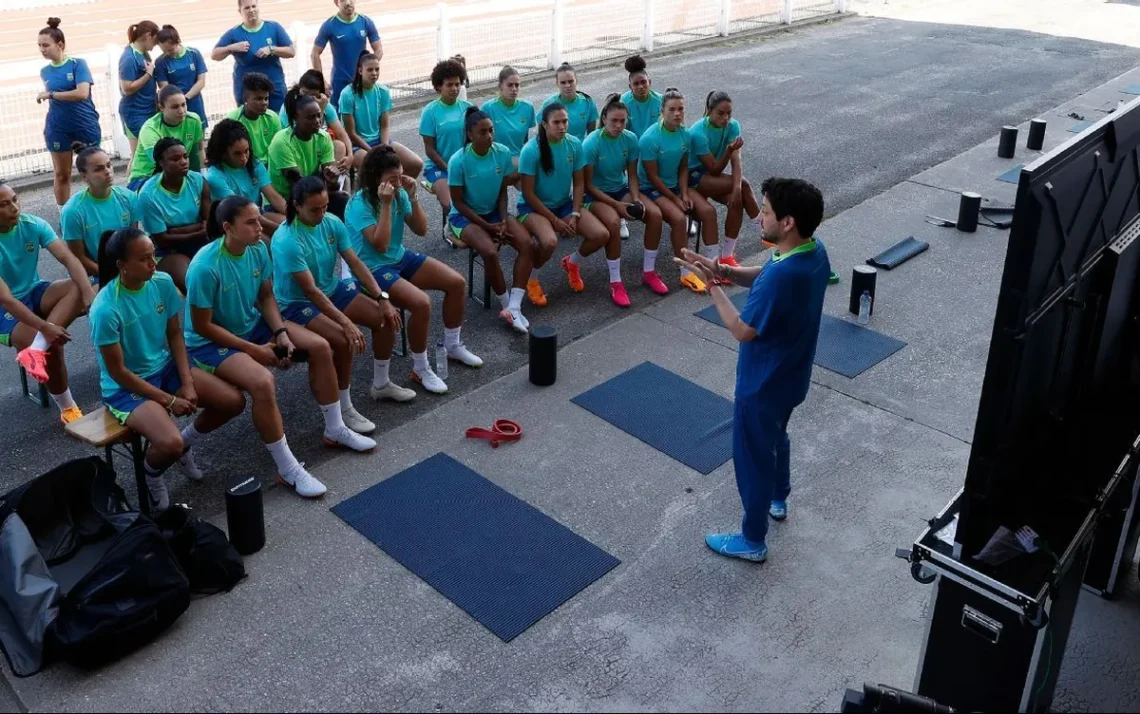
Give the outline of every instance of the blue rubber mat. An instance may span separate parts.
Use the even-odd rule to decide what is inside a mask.
[[[445,454],[439,453],[334,506],[331,511],[502,639],[508,642],[619,564],[619,560]]]
[[[833,316],[822,315],[821,324],[814,364],[852,379],[892,355],[907,344],[903,341]],[[695,313],[699,317],[719,326],[724,326],[713,305]],[[733,302],[740,310],[747,296],[747,290],[732,297]]]
[[[997,177],[998,181],[1015,184],[1018,184],[1021,171],[1024,165],[1017,165],[1001,175]]]
[[[823,314],[822,318],[814,363],[819,366],[852,379],[905,347],[905,342],[849,321]]]
[[[1067,131],[1071,133],[1080,133],[1089,127],[1093,125],[1094,121],[1089,121],[1081,121],[1077,123],[1070,127]]]
[[[571,401],[661,452],[703,474],[708,474],[731,458],[733,405],[731,401],[653,363],[645,362],[575,397]]]

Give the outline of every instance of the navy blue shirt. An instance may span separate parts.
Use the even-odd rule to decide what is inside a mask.
[[[370,43],[378,41],[380,37],[374,22],[368,17],[358,14],[350,23],[344,20],[337,14],[326,20],[319,29],[314,42],[315,46],[322,50],[330,43],[332,47],[333,70],[332,75],[332,104],[337,107],[341,90],[352,83],[359,56],[363,51],[370,48]]]
[[[265,57],[258,57],[257,52],[264,47],[291,47],[293,42],[282,26],[274,21],[262,21],[260,26],[255,30],[251,30],[241,25],[236,26],[227,31],[219,40],[215,48],[226,46],[247,40],[251,45],[246,53],[233,53],[234,66],[233,75],[233,92],[236,105],[241,105],[243,100],[242,81],[245,75],[251,72],[259,72],[265,74],[274,85],[270,97],[270,108],[279,113],[283,103],[286,90],[284,73],[280,58],[272,54]]]
[[[790,409],[802,403],[807,395],[817,343],[824,299],[831,268],[825,247],[817,239],[782,256],[774,255],[754,281],[740,318],[757,331],[755,339],[740,344],[735,395],[737,399],[759,399],[767,406]]]
[[[199,50],[192,48],[184,48],[182,55],[173,59],[163,53],[155,62],[155,72],[154,76],[156,81],[172,84],[182,90],[184,94],[190,90],[197,81],[198,77],[209,72],[204,59]],[[202,93],[186,101],[188,111],[196,113],[202,121],[203,130],[208,124]]]
[[[46,122],[46,133],[74,130],[96,135],[100,133],[99,116],[92,101],[93,85],[88,99],[80,102],[66,101],[55,99],[50,100]],[[40,74],[46,90],[58,93],[75,90],[80,83],[93,84],[93,79],[86,60],[65,57],[59,65],[49,64],[41,69]],[[71,149],[67,145],[59,150],[66,151]]]
[[[130,132],[137,137],[143,123],[158,111],[156,82],[152,77],[135,94],[122,96],[119,105],[120,115]],[[132,82],[143,77],[145,73],[145,64],[148,57],[128,44],[122,53],[119,64],[119,79]]]

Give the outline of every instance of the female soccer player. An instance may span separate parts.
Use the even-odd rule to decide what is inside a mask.
[[[64,360],[64,346],[71,338],[66,328],[93,302],[94,293],[81,264],[56,236],[49,224],[38,217],[22,212],[14,189],[0,181],[0,344],[17,349],[17,361],[36,381],[44,383],[61,412],[61,420],[65,425],[83,416],[68,389],[68,375]],[[71,279],[48,282],[39,278],[38,265],[41,248],[46,248],[67,270]]]
[[[463,65],[453,58],[436,63],[431,74],[432,84],[439,97],[424,107],[421,113],[419,132],[423,140],[426,158],[424,165],[424,185],[439,201],[445,225],[451,206],[447,177],[448,163],[453,155],[464,147],[465,139],[465,123],[467,107],[472,106],[459,98],[460,88],[466,80],[466,71]]]
[[[728,209],[724,226],[725,235],[719,257],[720,262],[734,267],[739,266],[733,253],[746,211],[751,220],[757,221],[760,214],[760,207],[750,185],[743,175],[739,151],[743,145],[740,125],[732,116],[732,99],[723,91],[712,91],[706,97],[704,117],[691,128],[695,148],[689,159],[689,182],[701,195],[726,205]],[[731,163],[731,174],[725,174],[724,170]]]
[[[621,99],[629,109],[628,129],[640,138],[649,127],[657,123],[661,116],[662,95],[651,89],[652,82],[647,70],[646,61],[639,54],[626,59],[624,66],[629,75],[628,82],[629,90],[622,95]]]
[[[577,90],[576,70],[569,64],[564,62],[556,71],[556,81],[560,92],[545,99],[538,112],[543,113],[546,107],[554,103],[559,103],[566,108],[569,121],[568,133],[580,141],[596,129],[598,120],[598,110],[592,98],[587,94]]]
[[[89,276],[98,281],[98,248],[103,234],[134,226],[142,219],[138,195],[124,187],[114,185],[114,174],[112,161],[109,155],[97,146],[81,147],[76,143],[76,168],[86,185],[85,189],[71,197],[61,211],[61,226],[64,240],[83,266]]]
[[[287,103],[286,115],[292,117],[291,128],[282,129],[275,136],[269,147],[269,173],[272,184],[283,197],[291,195],[293,185],[304,177],[318,175],[330,186],[330,209],[336,216],[342,216],[349,196],[337,190],[342,173],[334,158],[333,142],[329,134],[321,129],[322,112],[318,100],[311,96],[301,95],[296,98],[295,106],[292,101]]]
[[[259,205],[264,201],[266,207],[259,218],[264,238],[268,239],[285,219],[286,207],[285,200],[272,185],[266,167],[251,152],[252,143],[246,128],[236,120],[224,119],[215,128],[206,147],[207,170],[206,178],[213,201],[219,201],[233,195],[241,196]]]
[[[211,235],[223,235],[200,250],[191,263],[187,276],[190,319],[183,333],[192,365],[251,395],[253,425],[275,461],[278,480],[304,497],[318,497],[327,491],[324,485],[305,470],[288,447],[276,395],[276,382],[271,368],[289,368],[295,348],[307,355],[310,385],[326,417],[324,443],[362,450],[375,448],[375,442],[348,429],[341,418],[331,349],[325,340],[301,326],[285,324],[273,293],[270,252],[261,239],[260,213],[256,204],[237,194],[216,203],[211,218]]]
[[[153,513],[167,509],[171,503],[163,472],[177,462],[186,476],[197,482],[204,478],[189,451],[206,435],[242,412],[246,402],[238,390],[214,376],[190,366],[180,325],[183,298],[168,275],[156,272],[155,248],[148,236],[137,228],[125,228],[114,233],[103,243],[99,254],[100,280],[104,286],[90,309],[91,335],[97,350],[102,398],[109,411],[122,423],[141,434],[149,444],[144,463],[149,502]],[[201,407],[196,419],[180,432],[172,417],[191,416]]]
[[[273,85],[269,106],[280,114],[286,88],[281,58],[294,58],[296,50],[291,39],[282,26],[276,22],[260,20],[259,0],[238,0],[238,6],[243,22],[227,31],[219,40],[212,52],[212,60],[219,62],[230,56],[234,57],[233,90],[235,105],[243,102],[243,77],[249,72],[258,72],[267,76]]]
[[[422,170],[424,164],[415,153],[400,143],[391,141],[389,131],[389,117],[392,107],[389,89],[378,83],[380,63],[378,56],[365,51],[359,56],[355,75],[351,85],[340,94],[339,109],[345,128],[351,140],[355,166],[359,169],[362,165],[366,154],[371,148],[382,144],[390,146],[394,149],[407,177],[416,178]]]
[[[296,112],[297,100],[302,96],[308,96],[317,100],[321,109],[321,129],[327,132],[333,141],[334,156],[338,169],[345,173],[352,166],[351,149],[352,141],[337,111],[337,105],[329,100],[324,77],[318,70],[307,70],[287,92],[284,106],[280,118],[282,128],[291,128],[293,122],[291,118]]]
[[[652,201],[643,201],[636,181],[630,182],[630,176],[635,178],[638,159],[638,139],[632,132],[624,128],[630,111],[617,94],[610,94],[601,112],[602,126],[588,136],[583,146],[586,156],[583,176],[588,197],[592,202],[589,210],[609,229],[611,237],[605,248],[610,278],[611,299],[620,307],[629,307],[630,301],[621,278],[620,263],[621,240],[620,221],[633,218],[629,210],[635,203],[639,208],[638,215],[645,223],[645,249],[656,251],[661,238],[662,220],[660,211]],[[656,292],[664,295],[667,289],[658,279],[654,282],[648,273],[643,280]]]
[[[57,206],[63,206],[69,199],[74,144],[78,143],[84,146],[98,146],[101,140],[99,117],[92,99],[91,90],[93,79],[86,60],[69,58],[65,51],[66,46],[64,34],[59,28],[61,20],[54,17],[48,19],[47,26],[38,34],[38,44],[41,55],[51,63],[40,70],[40,75],[46,89],[37,96],[37,103],[49,102],[44,134],[47,150],[51,153],[54,171],[53,189]]]
[[[274,137],[282,128],[282,121],[276,112],[269,108],[269,99],[272,89],[272,84],[266,76],[257,72],[250,72],[243,79],[244,104],[227,114],[227,118],[238,121],[246,128],[252,142],[251,147],[253,156],[268,166],[268,156],[270,143]]]
[[[555,101],[544,108],[536,137],[527,143],[520,155],[520,165],[522,197],[517,207],[519,219],[538,242],[534,264],[527,285],[528,298],[537,306],[546,306],[547,300],[538,278],[538,272],[557,248],[558,235],[569,237],[579,235],[584,239],[579,251],[563,258],[562,267],[567,273],[571,289],[577,293],[585,289],[578,268],[579,256],[592,253],[610,241],[610,232],[585,206],[583,169],[585,165],[585,153],[579,140],[568,133],[568,119],[566,107]]]
[[[149,54],[156,45],[159,28],[155,23],[148,20],[130,26],[128,30],[129,45],[124,49],[119,62],[119,77],[121,96],[119,104],[119,113],[130,144],[132,156],[135,152],[139,133],[144,122],[154,115],[156,106],[157,87],[154,78],[154,64]]]
[[[641,192],[660,208],[664,221],[670,225],[674,256],[679,257],[687,242],[687,217],[691,212],[703,223],[705,252],[717,249],[716,212],[703,196],[689,188],[688,157],[692,147],[691,134],[684,124],[684,98],[676,88],[668,88],[663,96],[661,120],[646,131],[639,141],[639,154],[638,177]],[[698,293],[707,292],[707,285],[694,273],[682,265],[680,283],[685,287]],[[654,279],[660,281],[655,270],[656,251],[647,248],[644,255],[644,281],[652,287]]]
[[[358,325],[369,328],[372,334],[374,377],[370,395],[376,400],[407,401],[415,397],[415,391],[395,384],[389,378],[389,361],[400,326],[400,316],[371,273],[353,250],[347,229],[340,219],[328,214],[328,188],[319,177],[308,176],[295,183],[289,200],[287,220],[278,230],[273,241],[274,294],[287,321],[309,329],[324,338],[331,345],[337,376],[342,418],[348,427],[359,434],[372,433],[376,426],[357,412],[350,398],[353,356],[365,353],[366,341]],[[347,263],[356,279],[340,279],[339,259]],[[356,280],[372,297],[368,297],[359,289]]]
[[[507,185],[515,167],[508,148],[494,141],[495,131],[492,118],[485,112],[469,106],[465,122],[466,146],[451,158],[448,168],[448,179],[452,200],[452,208],[448,219],[453,233],[458,239],[482,256],[487,278],[502,307],[500,318],[517,331],[526,334],[530,325],[521,312],[521,303],[530,274],[534,253],[533,243],[527,231],[507,211]],[[514,266],[512,287],[509,293],[500,263],[498,249],[503,244],[511,245],[517,252]]]
[[[167,137],[178,139],[187,150],[191,169],[197,171],[202,168],[204,153],[204,132],[201,119],[195,114],[188,112],[186,98],[181,89],[169,83],[159,93],[159,113],[155,114],[143,124],[138,135],[138,144],[131,164],[128,188],[137,191],[155,173],[157,161],[152,151],[160,140]]]
[[[168,84],[172,84],[182,90],[187,100],[187,109],[198,116],[204,129],[208,127],[208,118],[206,114],[202,93],[206,84],[206,75],[208,71],[204,58],[197,49],[184,47],[178,32],[172,25],[165,25],[158,31],[157,42],[163,54],[155,61],[154,75],[159,91]]]
[[[509,149],[511,153],[513,170],[507,181],[512,185],[517,184],[519,178],[518,169],[518,156],[530,137],[530,131],[536,127],[536,114],[534,106],[528,101],[519,99],[521,81],[518,72],[513,67],[504,66],[499,75],[499,96],[483,104],[481,109],[491,117],[494,127],[494,140]]]
[[[155,246],[154,254],[160,270],[170,275],[176,287],[185,294],[185,274],[191,258],[208,239],[205,225],[211,202],[209,186],[200,172],[190,171],[187,150],[178,139],[165,137],[155,146],[154,153],[160,172],[147,181],[138,194],[142,215],[142,227],[149,235]]]
[[[346,221],[355,250],[382,290],[388,292],[393,305],[410,311],[408,335],[413,361],[412,379],[431,393],[445,394],[448,386],[432,369],[428,360],[427,349],[432,303],[425,290],[444,291],[443,309],[444,341],[448,358],[474,368],[482,367],[483,361],[467,349],[460,339],[465,307],[465,279],[452,268],[435,259],[405,248],[403,241],[405,227],[423,237],[427,229],[427,217],[417,198],[417,182],[404,174],[397,152],[390,146],[382,145],[367,151],[360,179],[361,188],[354,195],[346,211]],[[377,359],[391,360],[391,352]]]

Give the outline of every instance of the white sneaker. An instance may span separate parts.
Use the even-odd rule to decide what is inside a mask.
[[[279,474],[277,478],[278,482],[291,487],[300,496],[306,498],[318,498],[327,492],[327,487],[303,468],[305,464],[301,463],[288,474]],[[357,438],[366,438],[358,435],[353,434]]]
[[[483,360],[468,350],[464,344],[460,343],[448,349],[448,358],[459,362],[469,367],[476,368],[482,367],[485,364]]]
[[[516,331],[523,334],[528,333],[528,326],[524,318],[519,310],[513,310],[508,308],[500,311],[500,318]]]
[[[413,381],[419,383],[428,391],[435,394],[444,394],[449,390],[446,384],[429,366],[421,372],[413,369],[412,374]]]
[[[368,434],[373,432],[376,428],[375,424],[370,421],[359,413],[353,406],[346,410],[342,410],[342,418],[346,426],[353,431],[359,434]]]
[[[521,308],[514,310],[513,314],[517,322],[521,323],[521,324],[526,331],[529,331],[529,320],[521,313]]]
[[[389,380],[383,387],[372,386],[370,392],[372,398],[377,401],[386,399],[398,402],[406,402],[412,400],[416,396],[416,392],[409,388],[402,387]]]
[[[196,482],[200,482],[204,479],[204,475],[195,462],[192,455],[192,451],[188,449],[176,463],[181,472],[190,480]]]
[[[170,498],[168,488],[163,476],[153,477],[148,475],[145,480],[148,492],[146,496],[149,501],[151,514],[155,514],[168,509],[170,505]]]
[[[689,219],[688,224],[688,235],[691,237],[695,237],[698,232],[698,225],[696,221]]]
[[[370,438],[359,434],[346,426],[330,433],[326,431],[323,436],[323,440],[326,446],[335,447],[343,447],[360,452],[365,452],[370,451],[376,448],[376,442]]]
[[[624,219],[620,219],[620,239],[625,240],[629,238],[629,231],[627,221]]]

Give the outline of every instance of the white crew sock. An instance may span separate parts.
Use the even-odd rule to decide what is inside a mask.
[[[510,292],[504,292],[503,294],[497,295],[498,299],[499,299],[503,309],[507,309],[509,307],[510,299]]]
[[[413,368],[416,372],[421,374],[425,371],[430,369],[426,350],[423,352],[413,352],[411,353],[413,360]]]
[[[530,276],[530,280],[534,280],[536,281],[538,280],[539,272],[539,268],[532,268],[531,274]]]
[[[726,236],[722,240],[722,257],[729,257],[734,255],[734,251],[737,240],[736,238],[730,238]]]
[[[289,447],[285,435],[275,443],[267,443],[266,447],[269,451],[276,465],[279,474],[284,475],[300,467],[300,465]]]
[[[43,335],[42,333],[37,332],[30,348],[35,350],[46,351],[50,348],[50,344]]]
[[[350,393],[350,389],[340,390],[339,402],[342,413],[354,409],[351,399]]]
[[[445,348],[449,350],[454,347],[458,346],[460,343],[460,337],[461,327],[453,328],[446,328],[445,326],[443,344]]]
[[[578,265],[582,256],[577,252],[572,252],[569,257],[569,261],[571,264]]]
[[[609,279],[611,283],[621,282],[620,258],[611,260],[607,258],[607,265],[609,273]]]
[[[645,249],[643,257],[643,272],[655,272],[655,264],[658,250]]]
[[[525,290],[521,288],[512,288],[510,292],[510,296],[508,304],[506,307],[511,310],[517,310],[521,309],[521,301],[525,294]]]
[[[181,436],[184,446],[187,450],[197,444],[205,435],[197,430],[192,422],[181,431]]]
[[[378,388],[383,386],[389,382],[389,374],[390,360],[384,360],[374,359],[374,374],[373,385]]]
[[[347,428],[343,421],[341,405],[339,400],[329,404],[320,406],[325,422],[325,434],[332,434],[343,428]]]
[[[51,397],[61,412],[65,410],[76,406],[70,389],[66,389],[65,391],[59,394],[50,394]]]
[[[704,256],[715,261],[720,257],[720,247],[717,243],[712,245],[702,245],[702,252]]]

